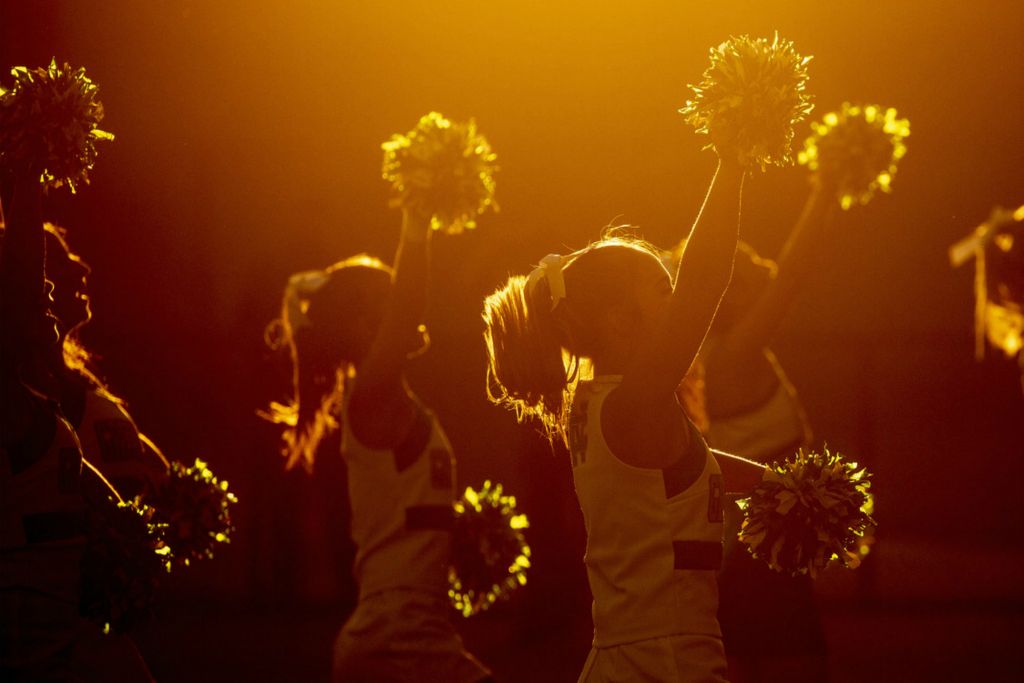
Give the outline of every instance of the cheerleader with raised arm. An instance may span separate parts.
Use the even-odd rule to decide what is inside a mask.
[[[340,426],[351,510],[351,534],[357,548],[353,571],[358,587],[358,604],[334,643],[333,668],[335,681],[479,681],[488,679],[489,671],[466,652],[449,618],[448,572],[455,475],[452,450],[435,415],[414,394],[405,380],[405,364],[427,347],[423,319],[429,258],[430,216],[404,210],[401,240],[392,270],[377,259],[359,255],[324,269],[292,275],[286,290],[280,327],[294,363],[294,397],[288,405],[274,404],[276,420],[285,424],[284,441],[289,464],[312,464],[323,436]]]
[[[672,279],[657,250],[632,240],[610,236],[567,256],[547,255],[529,277],[515,276],[485,301],[486,340],[489,354],[488,388],[492,399],[524,416],[538,417],[550,433],[564,436],[571,452],[575,485],[587,529],[586,565],[593,598],[594,642],[579,681],[725,681],[726,662],[717,615],[717,574],[722,558],[723,500],[729,476],[723,479],[723,469],[752,473],[752,483],[761,477],[762,467],[732,467],[731,458],[716,459],[680,404],[688,394],[679,387],[695,359],[731,277],[738,236],[741,185],[745,166],[787,161],[793,124],[811,109],[803,92],[806,62],[787,41],[740,37],[712,49],[710,66],[683,112],[699,132],[709,133],[720,159],[716,173]]]
[[[6,681],[69,680],[73,674],[73,652],[79,636],[80,565],[85,547],[84,519],[86,506],[82,491],[82,454],[76,435],[61,413],[55,398],[58,392],[46,361],[58,343],[43,277],[43,232],[41,214],[41,192],[38,169],[31,168],[17,175],[0,246],[0,678]]]
[[[631,680],[688,681],[725,680],[725,659],[717,617],[716,575],[721,557],[723,484],[719,466],[679,403],[675,393],[698,351],[729,278],[736,246],[742,170],[731,154],[724,154],[678,270],[675,285],[655,250],[642,242],[611,236],[567,256],[549,255],[529,277],[515,276],[485,301],[491,398],[525,415],[537,416],[551,432],[566,436],[573,462],[573,475],[588,535],[585,559],[593,598],[594,642],[580,681]],[[579,382],[563,363],[563,349],[577,359],[589,359],[594,377]]]

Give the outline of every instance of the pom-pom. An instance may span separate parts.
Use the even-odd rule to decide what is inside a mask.
[[[79,613],[103,626],[104,632],[122,632],[150,615],[158,586],[170,569],[171,551],[163,539],[165,527],[154,521],[154,509],[138,501],[117,502],[111,498],[89,508],[88,539],[81,566],[82,580]]]
[[[723,154],[726,149],[735,151],[741,164],[745,166],[757,165],[763,170],[768,163],[781,166],[792,164],[791,149],[795,124],[804,119],[813,108],[805,89],[808,78],[806,66],[811,59],[796,52],[791,41],[780,39],[776,33],[772,40],[763,38],[753,39],[745,35],[731,38],[710,50],[711,64],[705,71],[699,85],[689,85],[695,95],[680,111],[699,133],[709,134],[714,142],[725,147],[718,152]]]
[[[890,192],[898,162],[906,153],[905,139],[910,133],[909,120],[898,118],[896,109],[874,105],[860,106],[844,103],[839,111],[826,114],[821,121],[812,124],[813,133],[804,141],[804,148],[798,155],[798,162],[820,176],[828,187],[835,187],[838,199],[843,209],[848,209],[856,203],[865,204],[871,199],[876,191]]]
[[[873,521],[871,515],[870,475],[865,469],[826,449],[821,453],[799,450],[795,456],[781,465],[777,463],[768,468],[763,481],[756,486],[751,496],[738,502],[745,515],[739,537],[754,557],[763,559],[773,570],[792,575],[809,573],[813,577],[830,561],[837,560],[847,567],[856,567],[859,563],[860,540]]]
[[[494,201],[496,157],[487,141],[478,131],[474,120],[464,123],[453,123],[437,112],[431,112],[421,118],[416,127],[406,135],[396,134],[382,145],[384,152],[383,177],[392,184],[394,195],[390,205],[415,210],[431,216],[431,227],[453,235],[475,227],[477,216],[489,207],[498,210]]]
[[[45,188],[58,188],[66,184],[73,194],[78,186],[89,183],[88,175],[97,157],[96,140],[113,140],[113,135],[97,128],[104,115],[103,106],[97,98],[98,88],[85,74],[85,68],[72,69],[67,63],[60,66],[52,59],[47,68],[16,67],[12,69],[15,84],[9,89],[0,88],[0,167],[7,169],[42,169],[41,180]]]
[[[172,462],[168,476],[146,500],[156,509],[155,518],[166,525],[166,541],[173,551],[175,565],[189,565],[191,561],[213,557],[215,548],[220,544],[230,542],[230,535],[234,529],[230,520],[229,505],[237,501],[236,496],[228,490],[228,481],[219,480],[201,459],[196,459],[194,465],[189,467],[180,462]]]
[[[492,485],[491,481],[486,481],[479,493],[468,486],[462,498],[454,504],[455,516],[451,567],[449,571],[449,596],[454,607],[464,616],[468,617],[485,610],[500,599],[506,599],[518,587],[526,584],[526,573],[530,565],[530,550],[522,531],[529,526],[526,514],[516,514],[516,502],[513,496],[503,495],[501,484]]]

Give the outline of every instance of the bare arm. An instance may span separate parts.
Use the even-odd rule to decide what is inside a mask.
[[[41,215],[41,190],[37,175],[26,173],[17,178],[13,199],[8,208],[5,234],[0,255],[0,435],[5,443],[16,442],[36,430],[46,430],[52,423],[53,415],[40,408],[40,402],[31,400],[21,383],[25,379],[40,379],[25,372],[33,367],[41,367],[47,350],[46,343],[56,344],[56,333],[47,315],[47,298],[44,286],[44,239]]]
[[[416,330],[423,320],[427,299],[430,230],[428,218],[405,209],[403,213],[402,233],[395,257],[391,299],[369,354],[357,370],[357,381],[349,406],[349,417],[354,434],[368,447],[388,448],[400,442],[416,418],[417,405],[407,390],[404,379],[404,368]]]
[[[618,387],[608,395],[602,413],[602,429],[609,446],[623,462],[637,467],[662,468],[686,458],[688,462],[687,477],[699,475],[704,461],[691,457],[692,431],[677,403],[675,392],[693,361],[704,339],[731,276],[737,241],[743,170],[735,163],[723,161],[719,166],[698,217],[693,226],[678,268],[675,287],[668,303],[664,321],[634,354]]]
[[[665,322],[637,352],[625,373],[619,390],[630,396],[631,401],[639,403],[660,402],[672,396],[691,365],[703,341],[721,298],[730,280],[738,236],[740,202],[743,171],[737,164],[723,161],[719,165],[699,214],[690,232],[686,248],[679,263],[675,287],[669,303]]]
[[[725,490],[727,494],[749,495],[757,485],[762,481],[767,470],[766,465],[731,454],[712,449],[712,453],[718,463],[723,476]]]
[[[824,246],[824,237],[834,216],[835,202],[829,192],[816,187],[810,194],[798,220],[788,237],[778,261],[778,272],[748,312],[720,338],[715,348],[715,364],[719,367],[744,367],[753,359],[760,357],[764,348],[769,344],[815,267],[820,265],[820,256]]]
[[[39,182],[26,174],[17,179],[5,231],[3,247],[0,251],[0,315],[3,322],[2,343],[3,366],[22,358],[38,340],[37,336],[40,326],[46,323],[47,298],[44,287],[44,239],[41,214],[41,188]]]

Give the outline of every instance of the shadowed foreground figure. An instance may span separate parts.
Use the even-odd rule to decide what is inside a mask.
[[[5,681],[65,680],[71,676],[71,660],[78,629],[79,565],[85,547],[84,524],[85,503],[81,491],[82,454],[77,440],[53,398],[56,392],[45,361],[58,342],[43,279],[43,239],[38,174],[27,172],[17,178],[0,249],[0,677]]]
[[[61,410],[78,434],[85,459],[101,472],[123,498],[128,499],[149,493],[167,477],[168,461],[149,439],[143,436],[127,411],[123,400],[112,393],[91,368],[91,354],[78,339],[79,331],[92,320],[86,279],[91,272],[88,265],[69,248],[64,229],[47,222],[44,226],[46,242],[46,278],[52,285],[52,308],[57,324],[58,342],[51,359],[52,372],[59,385]]]
[[[151,441],[143,436],[127,411],[123,400],[113,394],[91,368],[91,355],[79,340],[78,333],[92,319],[87,286],[90,267],[68,247],[65,230],[50,223],[44,223],[46,280],[51,283],[51,308],[56,321],[57,341],[48,354],[48,361],[59,395],[60,409],[79,439],[85,464],[110,484],[121,499],[130,500],[136,496],[145,497],[167,478],[168,462]],[[95,625],[83,624],[82,634],[75,652],[76,673],[88,680],[151,681],[152,677],[134,643],[128,635],[119,633],[102,634]],[[110,490],[87,470],[83,493],[90,508],[109,504]]]
[[[148,673],[133,647],[121,649],[121,639],[103,639],[98,626],[79,617],[81,587],[80,565],[86,544],[86,511],[90,496],[118,496],[93,470],[83,467],[82,449],[74,430],[62,413],[57,400],[61,389],[51,361],[61,353],[48,285],[44,284],[44,237],[39,170],[25,169],[16,177],[14,192],[0,244],[0,680],[9,681],[111,680],[106,674],[116,671],[120,680],[149,680]]]
[[[359,590],[358,605],[334,641],[333,680],[348,683],[376,681],[476,682],[489,679],[489,671],[467,652],[449,619],[448,574],[455,475],[452,451],[438,421],[408,387],[404,374],[405,361],[423,351],[427,343],[421,323],[425,305],[429,254],[429,218],[407,212],[403,216],[402,236],[393,271],[378,260],[359,255],[320,271],[302,272],[289,279],[278,329],[293,358],[295,395],[289,405],[273,404],[271,419],[285,425],[284,448],[290,467],[300,462],[310,467],[322,437],[342,425],[342,452],[348,472],[352,538],[357,548],[353,571]]]

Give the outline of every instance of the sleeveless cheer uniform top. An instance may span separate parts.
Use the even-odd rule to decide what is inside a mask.
[[[604,376],[579,385],[571,410],[569,439],[575,486],[587,528],[586,565],[593,597],[594,647],[608,647],[647,639],[675,635],[721,636],[716,614],[718,601],[716,573],[721,563],[723,482],[717,462],[711,455],[698,432],[690,423],[694,451],[705,463],[695,482],[682,489],[677,468],[659,469],[638,468],[623,463],[607,447],[601,429],[601,411],[605,397],[619,384],[620,376]]]
[[[357,549],[353,570],[361,599],[378,592],[396,588],[414,589],[436,595],[447,595],[454,493],[454,461],[450,445],[435,416],[420,405],[416,419],[403,441],[392,450],[377,450],[366,447],[357,440],[344,420],[342,451],[348,470],[348,484],[351,509],[351,535]]]
[[[76,431],[81,443],[83,457],[101,472],[123,498],[128,499],[153,488],[167,477],[167,468],[161,459],[142,442],[138,428],[121,403],[101,390],[76,385],[64,390],[61,403],[62,408]]]

